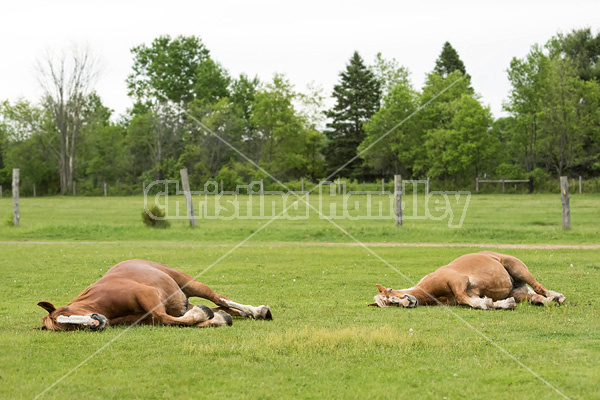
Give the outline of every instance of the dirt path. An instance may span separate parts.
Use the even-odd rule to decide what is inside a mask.
[[[365,242],[364,245],[368,247],[457,247],[484,248],[509,249],[539,249],[543,250],[562,249],[580,249],[587,250],[600,249],[600,244],[500,244],[468,243],[404,243],[382,242]],[[103,244],[112,245],[119,244],[130,245],[149,244],[151,243],[156,244],[173,246],[198,245],[209,247],[231,247],[236,244],[219,244],[209,243],[205,244],[196,242],[176,242],[166,241],[158,242],[136,241],[0,241],[0,245],[86,245]],[[275,246],[280,247],[296,246],[303,247],[359,247],[363,245],[354,242],[255,242],[253,243],[246,243],[241,247],[271,247]]]

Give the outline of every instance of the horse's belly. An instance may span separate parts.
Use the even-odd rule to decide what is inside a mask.
[[[501,277],[477,278],[469,277],[469,287],[467,291],[469,294],[481,297],[489,297],[495,301],[499,300],[506,299],[510,293],[513,287],[513,283],[509,275],[507,273],[506,276]]]

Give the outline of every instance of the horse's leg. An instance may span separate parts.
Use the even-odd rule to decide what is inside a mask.
[[[546,305],[551,304],[552,300],[540,294],[535,293],[532,289],[525,284],[524,284],[513,289],[509,295],[515,298],[516,302],[521,302],[529,300],[532,304],[539,305]]]
[[[225,308],[230,315],[246,317],[256,319],[272,319],[272,315],[268,306],[263,305],[256,307],[248,305],[244,305],[233,302],[226,297],[216,293],[206,285],[194,279],[189,275],[177,270],[161,264],[153,263],[154,267],[164,272],[174,279],[183,292],[188,297],[199,297],[209,300],[219,306]]]
[[[214,316],[212,319],[201,322],[195,325],[197,327],[214,327],[226,325],[231,326],[233,322],[231,315],[227,313],[222,310],[218,310],[214,312]]]
[[[536,294],[541,295],[550,301],[555,301],[561,304],[566,300],[565,296],[559,293],[547,289],[535,279],[526,266],[522,261],[515,257],[497,253],[492,253],[498,256],[501,263],[514,280],[517,287],[519,287],[521,282],[528,284]]]
[[[140,285],[135,288],[136,292],[136,300],[143,310],[149,315],[145,320],[151,324],[173,325],[192,326],[203,322],[209,320],[213,317],[213,312],[207,306],[195,306],[190,309],[181,317],[177,317],[167,314],[165,306],[156,289],[151,287],[146,287]]]
[[[182,291],[189,297],[200,297],[211,301],[219,306],[216,310],[222,310],[233,316],[239,316],[256,319],[261,319],[272,320],[272,315],[269,306],[262,305],[257,307],[236,303],[224,296],[216,293],[206,285],[192,279],[182,286]]]
[[[453,293],[457,303],[477,309],[494,309],[494,303],[491,298],[469,295],[467,291],[469,283],[469,277],[466,275],[457,275],[452,277],[448,284]]]

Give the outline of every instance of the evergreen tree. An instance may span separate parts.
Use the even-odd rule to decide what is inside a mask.
[[[336,100],[335,106],[330,110],[326,112],[326,116],[331,119],[327,126],[326,134],[328,142],[324,150],[325,159],[328,175],[334,172],[357,155],[357,149],[365,137],[363,126],[379,108],[381,93],[381,83],[372,72],[364,63],[358,52],[354,52],[344,71],[340,73],[340,83],[334,86],[333,96]],[[360,160],[356,160],[339,172],[340,175],[363,180],[369,176],[369,168]]]
[[[460,71],[462,75],[466,74],[466,69],[464,64],[460,58],[456,50],[452,46],[449,42],[445,42],[442,51],[440,55],[436,61],[436,65],[433,71],[445,78],[449,75],[455,71]],[[467,75],[466,78],[470,79],[469,75]]]

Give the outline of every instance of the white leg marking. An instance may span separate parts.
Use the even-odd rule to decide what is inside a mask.
[[[194,306],[193,308],[186,312],[182,318],[191,318],[193,323],[197,323],[205,321],[209,319],[207,314],[200,308],[198,306]]]
[[[479,304],[480,308],[485,310],[490,309],[490,307],[492,304],[491,299],[488,298],[484,296],[483,298],[479,298]]]
[[[230,322],[231,321],[231,317],[221,310],[215,312],[212,322],[213,322],[212,326],[223,326],[228,325],[228,318]]]
[[[249,317],[254,316],[252,308],[254,308],[254,307],[247,305],[243,305],[229,300],[223,299],[222,299],[227,305],[230,309],[231,308],[235,309],[243,313],[245,317]]]
[[[493,303],[493,307],[495,308],[504,309],[512,309],[516,308],[516,302],[514,298],[515,297],[509,297],[509,298],[502,300],[497,301]]]
[[[260,314],[266,313],[265,309],[268,307],[263,305],[256,307],[249,305],[244,305],[225,299],[221,300],[226,303],[229,308],[235,309],[239,311],[244,314],[244,318],[245,317],[256,319],[263,318],[265,317]]]

